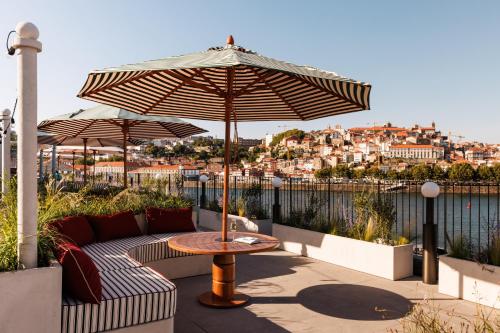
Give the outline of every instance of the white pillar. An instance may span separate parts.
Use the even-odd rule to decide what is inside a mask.
[[[37,53],[42,51],[42,44],[38,41],[39,31],[34,24],[27,22],[20,22],[16,27],[17,36],[12,46],[17,50],[18,60],[18,83],[17,87],[18,93],[19,122],[18,133],[18,239],[18,259],[20,268],[32,268],[37,267],[37,193],[36,170],[37,136]]]
[[[10,110],[6,109],[2,113],[2,118],[3,122],[2,125],[3,130],[2,135],[2,164],[2,193],[7,193],[11,176],[10,172],[11,166],[11,122],[11,115]]]

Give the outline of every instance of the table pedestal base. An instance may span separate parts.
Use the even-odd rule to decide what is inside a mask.
[[[226,308],[237,307],[245,305],[249,300],[251,296],[241,293],[235,292],[232,298],[228,300],[225,300],[215,295],[210,291],[209,291],[199,295],[198,299],[200,303],[206,306],[217,308]]]
[[[224,308],[241,306],[247,303],[250,298],[249,296],[241,293],[235,292],[235,255],[230,254],[228,255],[214,255],[212,269],[212,291],[203,294],[198,297],[200,303],[211,307]]]

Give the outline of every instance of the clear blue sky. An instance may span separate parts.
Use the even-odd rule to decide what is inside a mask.
[[[271,57],[299,64],[308,64],[360,80],[372,83],[372,110],[307,122],[290,122],[285,125],[309,130],[339,123],[345,127],[358,126],[389,121],[397,125],[429,124],[434,120],[442,131],[465,135],[467,139],[475,139],[500,144],[500,1],[242,1],[50,1],[0,0],[0,40],[2,49],[7,33],[21,20],[33,21],[39,27],[44,50],[39,56],[39,120],[94,104],[75,97],[89,70],[204,50],[210,47],[224,44],[227,34],[233,34],[237,44]],[[0,57],[0,108],[12,107],[16,93],[16,58],[5,55],[3,48]],[[241,123],[238,133],[245,137],[261,137],[267,132],[278,132],[281,122]],[[223,123],[199,121],[195,123],[210,130],[212,134],[222,137]]]

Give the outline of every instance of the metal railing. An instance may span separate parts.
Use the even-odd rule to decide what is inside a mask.
[[[394,208],[395,220],[392,232],[397,236],[404,236],[419,247],[422,243],[422,226],[425,221],[425,199],[420,192],[422,181],[380,181],[324,179],[315,179],[307,180],[290,178],[283,180],[283,184],[279,191],[279,203],[281,207],[281,218],[285,219],[295,212],[305,210],[314,200],[315,218],[328,222],[338,219],[349,223],[356,219],[355,199],[361,192],[369,193],[377,198],[383,197],[391,201]],[[463,183],[443,181],[438,183],[440,187],[440,194],[436,199],[434,210],[434,219],[437,225],[438,235],[438,246],[445,250],[460,236],[466,236],[475,248],[489,248],[493,236],[500,237],[500,183],[463,182]],[[231,177],[229,196],[234,205],[245,189],[256,186],[260,189],[260,201],[271,217],[274,201],[273,188],[271,184],[272,178],[258,177]],[[207,203],[216,201],[223,195],[223,177],[211,177],[206,184]],[[201,188],[198,180],[186,180],[184,184],[184,193],[193,199],[196,204],[200,203]]]
[[[405,236],[419,248],[422,243],[422,228],[425,218],[425,200],[419,191],[423,182],[417,181],[381,181],[325,179],[299,179],[289,178],[283,180],[283,184],[279,191],[280,214],[282,219],[286,219],[296,212],[304,211],[314,201],[315,218],[327,223],[338,219],[351,224],[356,218],[356,197],[361,193],[369,193],[377,198],[389,199],[393,205],[395,217],[393,232],[395,236]],[[500,237],[500,183],[470,182],[458,182],[440,181],[440,194],[436,199],[434,207],[434,219],[437,225],[438,235],[438,247],[445,250],[459,237],[464,236],[468,238],[474,247],[488,249],[493,236]],[[272,185],[272,178],[244,176],[230,176],[229,200],[232,207],[236,207],[238,199],[247,190],[251,188],[258,189],[258,201],[269,217],[272,218],[274,199],[274,189]],[[193,200],[196,205],[200,205],[201,185],[200,180],[184,178],[181,189],[173,174],[162,178],[166,193],[177,193],[182,192]],[[223,193],[223,176],[211,176],[206,184],[206,208],[216,207]],[[154,180],[154,176],[141,179],[135,179],[132,183],[134,187],[143,186]],[[100,188],[105,186],[107,179],[103,176],[95,186]],[[112,178],[114,186],[119,175]]]

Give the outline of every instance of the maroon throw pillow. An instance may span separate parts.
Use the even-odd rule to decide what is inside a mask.
[[[107,215],[87,216],[88,219],[96,235],[97,241],[103,242],[115,239],[138,236],[142,235],[141,231],[138,226],[137,222],[132,211],[128,211]]]
[[[92,259],[75,244],[67,242],[59,245],[57,251],[58,260],[62,266],[63,270],[63,289],[72,296],[86,303],[100,304],[102,293],[102,287],[99,273]]]
[[[52,225],[62,237],[64,242],[70,242],[75,244],[79,246],[83,246],[95,242],[95,236],[91,226],[85,217],[86,216],[70,216],[54,222],[53,221]]]
[[[192,207],[186,208],[156,208],[150,207],[146,209],[146,219],[148,227],[148,234],[152,234],[176,232],[189,232],[196,231],[195,227],[192,221]]]

